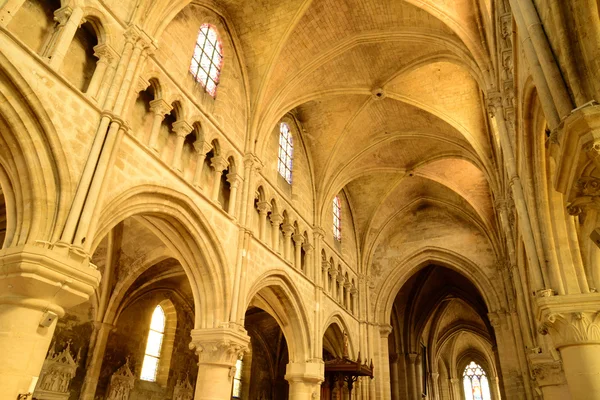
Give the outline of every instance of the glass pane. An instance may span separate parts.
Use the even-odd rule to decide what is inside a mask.
[[[206,83],[208,79],[208,77],[205,71],[200,68],[198,71],[196,79],[199,82],[203,85],[206,85]]]
[[[210,42],[215,43],[217,42],[217,35],[215,30],[212,27],[208,29],[207,36]]]
[[[236,363],[236,368],[235,379],[241,380],[242,370],[242,360],[237,360]]]
[[[162,333],[164,332],[165,322],[165,315],[163,310],[161,306],[157,306],[154,311],[152,317],[150,328],[151,329],[158,332]]]
[[[150,330],[148,335],[148,339],[145,354],[150,355],[155,357],[159,357],[163,338],[163,334],[155,331],[154,330]]]
[[[234,379],[233,388],[233,397],[236,398],[240,398],[241,396],[241,381],[237,379]]]
[[[481,386],[483,398],[483,400],[491,400],[491,396],[489,384],[488,379],[484,376],[482,376],[481,381]]]
[[[192,59],[191,61],[190,70],[195,77],[196,77],[196,72],[197,74],[199,64],[198,63],[196,60]]]
[[[471,382],[469,378],[465,376],[463,380],[464,391],[465,395],[465,400],[473,400],[473,393],[471,385]]]
[[[152,357],[147,355],[144,357],[140,379],[148,381],[155,381],[157,373],[158,365],[158,358]]]

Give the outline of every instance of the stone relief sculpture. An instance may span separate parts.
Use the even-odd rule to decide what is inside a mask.
[[[173,400],[193,400],[193,386],[189,383],[188,375],[184,379],[178,380],[173,393]]]
[[[112,375],[107,393],[106,400],[128,400],[130,395],[130,391],[134,388],[135,378],[129,366],[129,357],[127,357],[125,364],[122,366]]]
[[[34,393],[34,397],[41,400],[68,399],[70,394],[69,389],[70,383],[76,373],[79,361],[80,355],[79,353],[75,359],[71,353],[71,341],[69,340],[64,349],[60,352],[56,352],[55,348],[55,344],[53,344],[43,365],[39,380]]]

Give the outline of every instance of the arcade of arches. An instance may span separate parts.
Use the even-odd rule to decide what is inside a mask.
[[[600,400],[600,17],[599,0],[0,0],[0,400],[28,399],[113,400],[297,400],[328,399],[415,400]],[[357,361],[374,375],[361,377],[350,387],[331,372],[332,362],[348,362]]]

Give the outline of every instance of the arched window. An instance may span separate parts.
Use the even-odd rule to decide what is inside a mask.
[[[491,397],[489,383],[485,372],[481,366],[472,361],[465,369],[463,375],[463,381],[465,396],[465,400],[491,400]]]
[[[292,174],[293,152],[293,141],[289,126],[287,123],[283,122],[280,125],[279,147],[278,166],[278,170],[281,176],[290,184],[292,183]]]
[[[339,196],[335,196],[333,200],[333,228],[334,238],[339,241],[341,241],[341,202]]]
[[[243,363],[241,359],[236,360],[236,367],[235,365],[236,371],[234,376],[233,387],[233,391],[232,396],[235,400],[241,398],[242,390],[242,369]]]
[[[162,307],[159,304],[155,309],[152,315],[145,353],[140,377],[143,380],[155,382],[156,380],[163,341],[166,320],[165,313]]]
[[[200,29],[190,66],[190,70],[196,81],[200,83],[211,96],[215,97],[221,71],[223,60],[222,49],[222,45],[215,28],[208,24],[203,24]]]

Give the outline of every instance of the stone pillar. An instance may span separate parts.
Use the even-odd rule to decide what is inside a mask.
[[[227,176],[227,180],[230,185],[230,195],[228,209],[227,211],[229,215],[235,218],[236,214],[236,210],[237,194],[240,182],[241,182],[241,176],[236,173],[229,173]]]
[[[590,293],[577,295],[542,297],[537,299],[538,319],[541,323],[539,330],[543,334],[550,334],[554,344],[561,354],[565,377],[573,400],[600,400],[600,293]],[[556,371],[556,364],[552,367]]]
[[[272,226],[272,231],[271,229],[272,237],[272,247],[274,251],[278,253],[280,252],[279,247],[279,230],[282,220],[283,222],[283,218],[281,215],[272,213],[270,218]]]
[[[324,365],[322,361],[318,361],[316,362],[297,363],[291,362],[287,365],[285,378],[289,384],[289,400],[311,400],[320,398],[321,384],[324,380]]]
[[[309,273],[312,269],[313,246],[308,242],[305,242],[301,245],[305,252],[305,265],[303,271],[307,276]],[[314,278],[315,284],[318,278]]]
[[[422,353],[418,353],[415,363],[416,380],[417,394],[417,398],[418,398],[422,397],[423,389],[423,374],[424,372],[422,368]]]
[[[452,400],[462,400],[462,396],[461,389],[460,384],[461,386],[461,379],[453,378],[450,379],[450,384],[452,396]]]
[[[350,281],[345,280],[344,284],[345,292],[344,304],[346,309],[349,310],[351,309],[350,302],[350,291],[352,287]]]
[[[0,386],[3,399],[16,399],[18,395],[32,392],[43,365],[56,326],[57,318],[64,316],[65,310],[87,301],[99,285],[101,275],[89,262],[87,256],[72,252],[67,256],[63,256],[52,250],[50,245],[40,243],[10,248],[0,250]]]
[[[267,216],[271,208],[271,203],[264,201],[257,203],[259,214],[259,237],[261,241],[266,242],[267,238]]]
[[[500,379],[496,376],[490,378],[490,388],[492,400],[502,400],[500,388]],[[567,396],[569,397],[564,398],[565,400],[569,400],[571,396]],[[547,399],[546,399],[545,395],[544,397],[546,400],[551,399],[551,396]],[[568,395],[568,390],[567,393]]]
[[[231,394],[236,361],[241,357],[246,350],[250,339],[244,329],[240,327],[232,328],[226,326],[218,328],[196,329],[191,332],[192,340],[189,347],[195,349],[199,358],[198,367],[198,375],[194,400],[227,400],[231,398]]]
[[[116,53],[108,44],[101,44],[94,47],[94,56],[98,59],[95,70],[86,92],[89,96],[98,101],[98,90],[105,77],[108,66],[113,64],[117,57]]]
[[[329,293],[330,290],[329,285],[329,279],[328,279],[330,272],[330,265],[328,261],[322,261],[321,265],[322,275],[324,281],[322,286],[324,291],[324,292]]]
[[[539,354],[531,354],[529,357],[531,375],[533,382],[539,389],[542,392],[544,400],[568,400],[571,398],[560,359],[556,361],[547,355]],[[500,399],[499,394],[496,394],[495,399]],[[498,390],[494,387],[491,387],[492,391]]]
[[[388,324],[379,326],[379,334],[377,339],[378,353],[379,353],[377,358],[379,366],[379,373],[377,377],[379,392],[378,396],[383,400],[391,400],[391,390],[389,354],[388,338],[392,330],[392,326]]]
[[[390,368],[391,390],[393,400],[399,400],[400,398],[399,380],[398,365],[398,353],[392,353],[389,357]]]
[[[197,156],[196,163],[196,169],[194,174],[193,183],[195,187],[201,187],[202,174],[207,153],[212,149],[212,145],[201,140],[196,140],[194,143],[194,148],[196,152]]]
[[[417,379],[415,365],[417,358],[417,353],[410,353],[406,355],[406,359],[408,372],[407,376],[408,380],[408,391],[410,400],[416,400],[420,398],[418,395]]]
[[[55,35],[57,35],[54,41],[49,61],[49,65],[54,69],[59,69],[62,63],[70,45],[75,35],[77,30],[83,21],[83,9],[80,7],[71,8],[67,6],[54,11],[55,19],[60,24]]]
[[[176,139],[175,148],[172,156],[171,165],[172,168],[178,171],[182,171],[181,159],[183,148],[185,142],[185,138],[188,134],[192,132],[193,127],[184,121],[176,121],[173,125],[173,130],[176,135]]]
[[[332,265],[330,265],[330,267],[328,271],[329,275],[331,278],[331,287],[328,286],[329,291],[330,294],[335,301],[336,299],[336,292],[337,284],[336,286],[337,278],[337,269]],[[328,285],[329,285],[329,279],[328,281]]]
[[[337,291],[335,299],[342,305],[344,301],[343,296],[344,298],[344,290],[343,290],[345,282],[344,276],[338,271],[337,277],[337,281],[339,285],[336,285],[336,289]]]
[[[211,198],[213,201],[218,202],[218,197],[219,191],[221,184],[221,177],[222,173],[227,167],[227,162],[223,157],[219,156],[214,156],[211,161],[211,165],[214,169],[213,174],[213,184]]]
[[[95,324],[95,329],[97,330],[96,339],[92,352],[89,356],[89,361],[86,368],[84,380],[80,395],[79,400],[94,400],[105,352],[110,332],[115,328],[113,325],[99,322]]]
[[[295,229],[293,225],[289,223],[284,223],[282,227],[282,229],[284,237],[283,256],[285,260],[291,261],[292,257],[291,256],[291,239]]]
[[[439,382],[439,373],[433,371],[430,375],[431,388],[433,393],[431,394],[434,396],[429,396],[427,397],[431,397],[436,400],[441,399],[440,393]],[[491,390],[494,391],[493,387]]]
[[[294,233],[292,237],[293,237],[294,245],[294,260],[295,268],[299,270],[302,270],[301,260],[301,256],[302,244],[304,243],[305,239],[305,238],[302,234],[298,233]]]
[[[162,122],[166,114],[167,114],[172,110],[172,106],[168,104],[165,100],[161,99],[157,99],[150,102],[150,110],[153,114],[152,126],[148,142],[148,147],[153,150],[158,152],[158,139]]]

